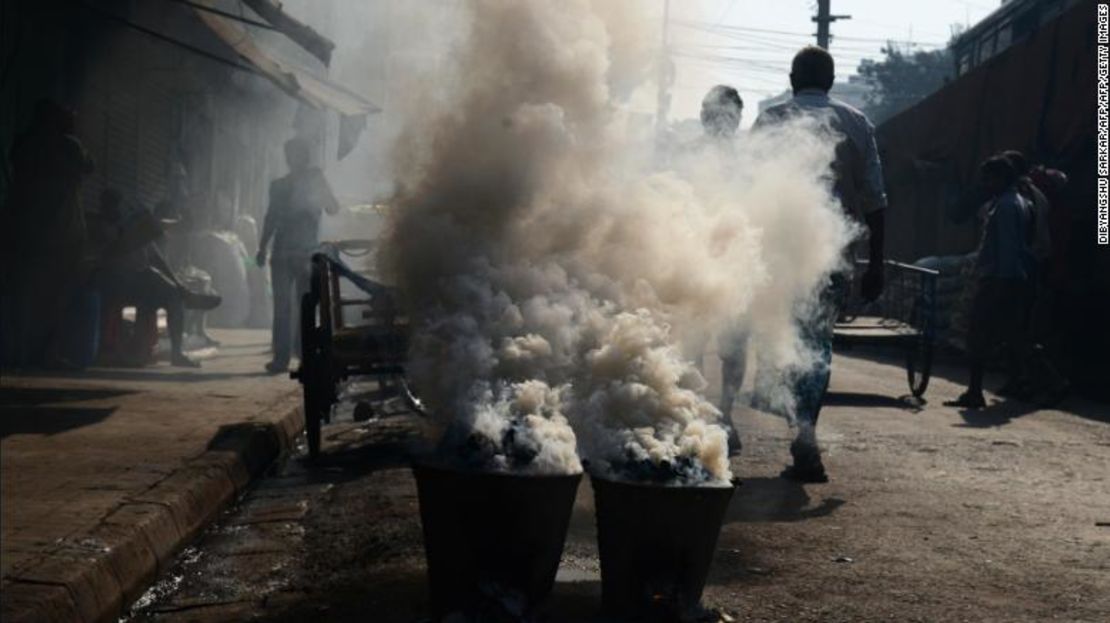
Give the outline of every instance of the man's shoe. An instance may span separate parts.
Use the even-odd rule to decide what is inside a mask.
[[[796,439],[791,443],[790,451],[793,458],[793,463],[781,472],[780,476],[787,479],[803,483],[828,483],[828,477],[822,461],[820,451],[816,444],[814,439],[806,438],[804,439]]]
[[[197,361],[190,358],[182,353],[176,353],[171,356],[171,365],[177,367],[196,368],[200,368],[201,364]]]
[[[182,289],[182,301],[185,308],[196,310],[207,311],[218,307],[222,301],[222,297],[218,295],[195,292],[187,289]]]
[[[276,360],[272,360],[265,365],[266,371],[271,374],[279,374],[287,371],[289,366],[289,362],[283,362]]]
[[[970,392],[966,392],[953,401],[947,401],[943,403],[944,406],[971,409],[983,409],[986,405],[985,401],[981,393],[971,394]]]

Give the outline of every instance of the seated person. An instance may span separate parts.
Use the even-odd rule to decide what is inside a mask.
[[[170,267],[161,251],[154,243],[157,235],[137,236],[132,233],[143,228],[140,216],[123,214],[121,193],[114,189],[106,189],[101,195],[99,212],[95,218],[90,218],[90,234],[101,250],[101,263],[97,277],[98,289],[107,300],[125,304],[134,304],[137,309],[137,325],[152,321],[158,309],[165,309],[167,316],[167,325],[171,347],[171,365],[185,367],[199,367],[199,363],[186,356],[183,350],[184,309],[212,309],[220,304],[221,298],[216,295],[196,293],[186,287]]]

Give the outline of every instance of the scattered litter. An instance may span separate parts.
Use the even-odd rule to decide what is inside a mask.
[[[833,562],[840,563],[853,563],[854,559],[850,557],[846,556],[840,556],[833,558]]]
[[[1019,442],[1011,440],[993,440],[991,445],[999,446],[1003,446],[1020,447],[1021,444]]]
[[[1095,524],[1096,527],[1110,527],[1110,521],[1096,521]]]
[[[754,575],[758,575],[763,576],[770,575],[770,570],[764,568],[758,567],[749,567],[745,569],[745,571]]]

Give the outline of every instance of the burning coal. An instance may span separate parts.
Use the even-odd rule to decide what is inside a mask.
[[[719,411],[705,398],[706,381],[678,347],[688,335],[714,333],[743,315],[767,361],[804,366],[808,356],[797,341],[793,310],[834,267],[851,233],[821,178],[832,156],[832,146],[804,128],[790,127],[743,139],[734,151],[711,153],[683,149],[667,155],[668,170],[659,169],[654,137],[639,131],[614,93],[640,83],[649,61],[628,28],[640,22],[635,3],[599,2],[600,12],[587,0],[516,2],[466,1],[461,40],[446,66],[425,83],[438,86],[415,100],[395,148],[397,218],[383,260],[406,294],[415,324],[408,370],[415,386],[446,427],[440,451],[474,468],[530,473],[581,472],[580,456],[611,477],[688,485],[726,482],[731,476]]]

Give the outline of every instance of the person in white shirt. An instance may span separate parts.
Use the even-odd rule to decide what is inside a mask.
[[[741,450],[741,441],[731,418],[736,396],[742,386],[745,374],[749,333],[743,318],[738,318],[718,336],[718,355],[721,360],[722,388],[720,407],[722,414],[722,423],[728,432],[729,455],[738,455]],[[743,101],[736,89],[727,85],[716,85],[703,98],[700,117],[704,132],[703,145],[720,151],[725,154],[732,154],[736,135],[742,117]]]
[[[861,295],[867,302],[877,299],[883,288],[883,242],[884,218],[887,201],[873,126],[863,113],[827,95],[834,82],[834,60],[823,48],[808,46],[799,51],[793,59],[790,78],[794,95],[791,100],[768,108],[755,121],[753,133],[798,116],[816,117],[824,122],[826,127],[839,135],[834,161],[830,164],[832,189],[849,217],[864,224],[869,234],[869,267],[863,277]],[[833,325],[848,294],[851,282],[850,272],[833,274],[820,291],[818,311],[799,318],[802,337],[819,356],[818,364],[803,373],[789,375],[795,400],[795,420],[798,426],[797,437],[790,447],[794,463],[783,472],[784,477],[804,482],[827,482],[828,478],[821,457],[815,431],[820,408],[829,383]]]

